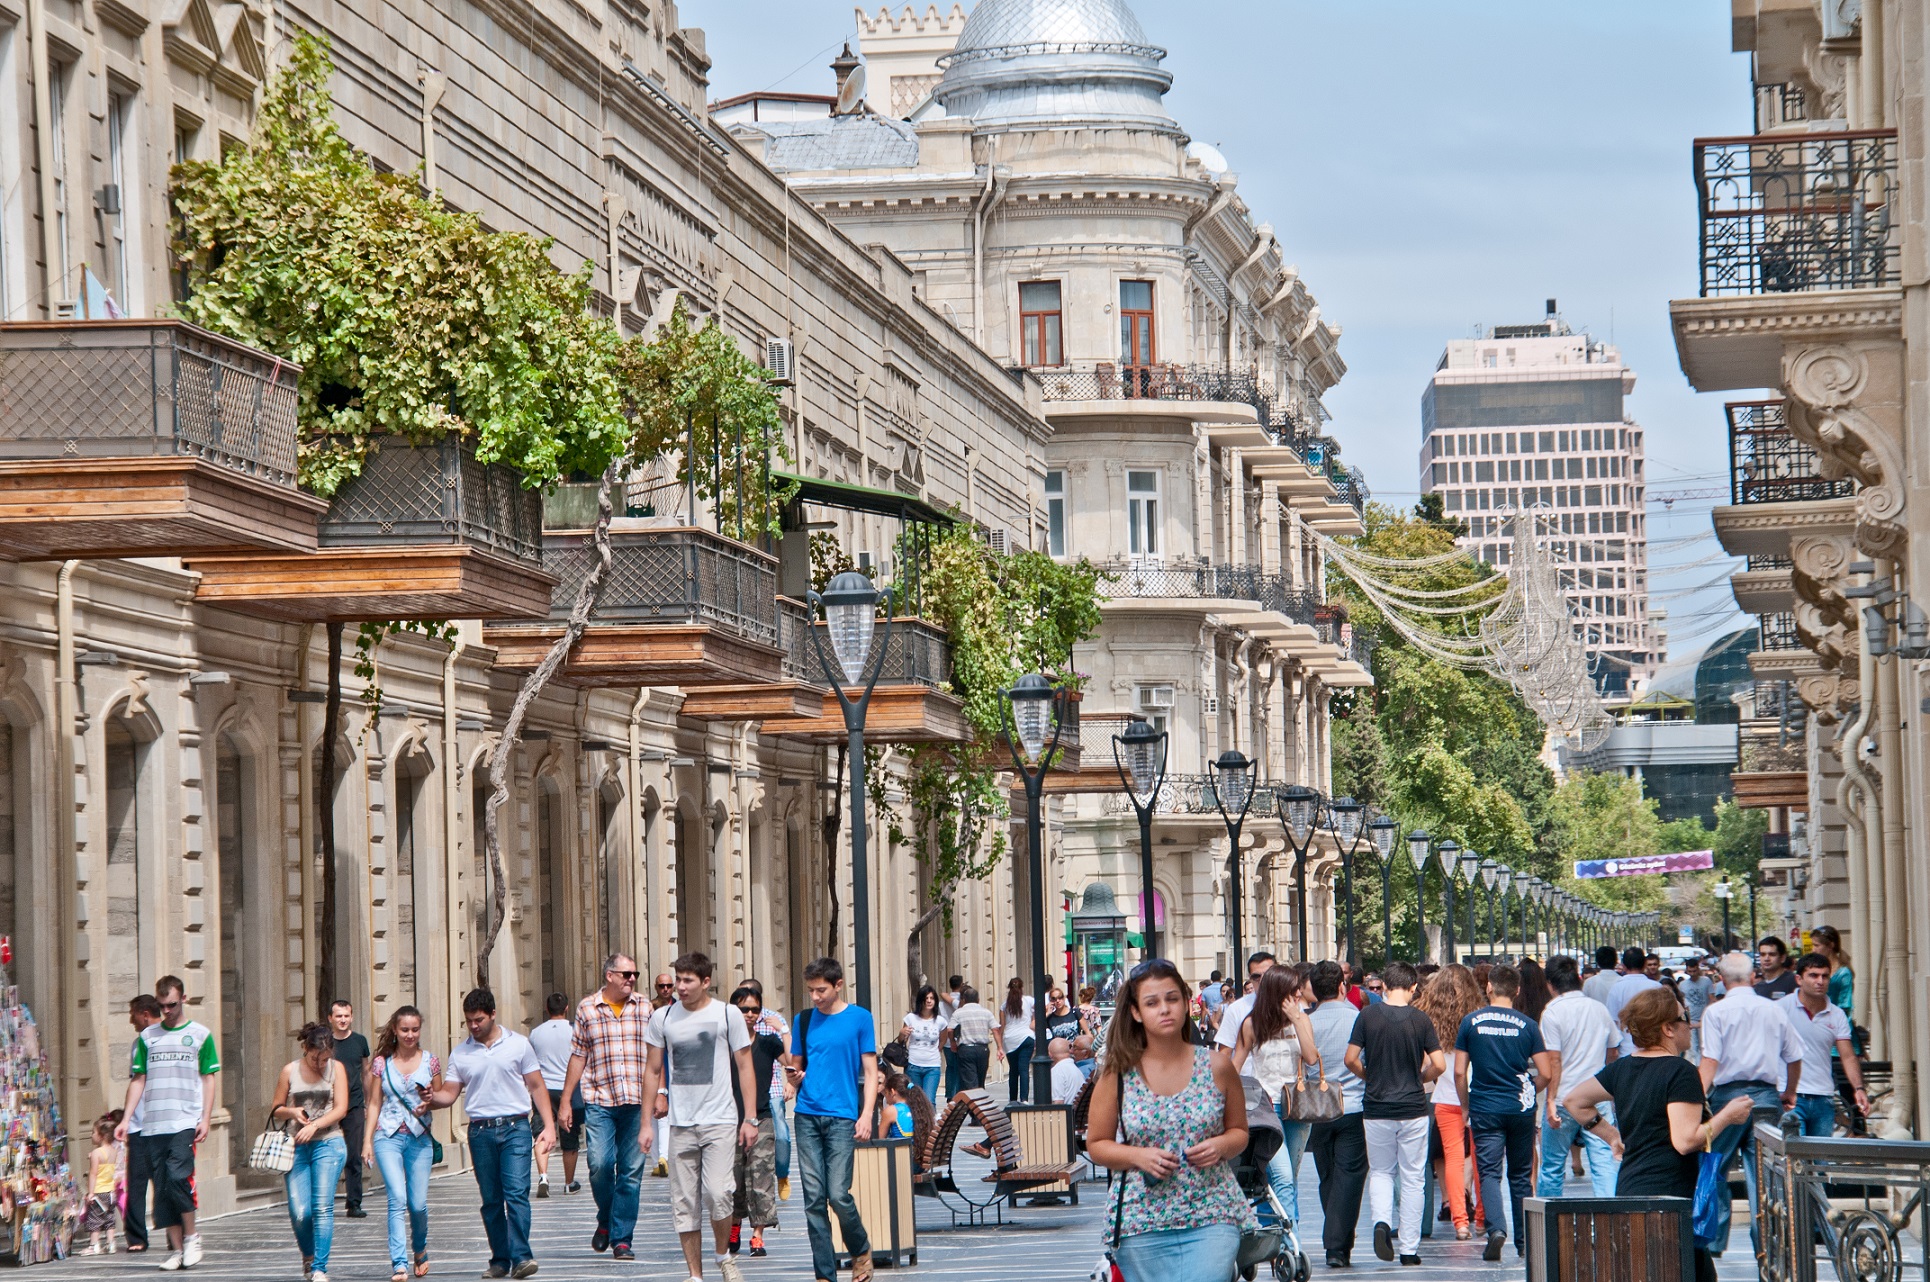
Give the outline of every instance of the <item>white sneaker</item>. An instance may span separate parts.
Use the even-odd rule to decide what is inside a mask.
[[[192,1268],[201,1262],[203,1255],[201,1240],[198,1234],[185,1236],[181,1264],[181,1268]]]
[[[175,1251],[166,1257],[158,1266],[162,1271],[177,1271],[183,1268],[184,1251]]]
[[[328,1282],[327,1274],[323,1271],[319,1270],[310,1271],[309,1278],[309,1282]]]

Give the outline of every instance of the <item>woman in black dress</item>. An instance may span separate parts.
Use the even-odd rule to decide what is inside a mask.
[[[1618,1197],[1665,1196],[1694,1200],[1700,1155],[1720,1131],[1749,1120],[1749,1098],[1740,1096],[1712,1118],[1706,1118],[1706,1097],[1696,1070],[1683,1057],[1690,1045],[1690,1029],[1686,1014],[1673,990],[1657,987],[1640,993],[1623,1008],[1620,1021],[1638,1048],[1634,1057],[1619,1059],[1576,1087],[1561,1103],[1582,1126],[1608,1142],[1621,1164],[1613,1194]],[[1706,1250],[1695,1248],[1696,1282],[1715,1282],[1715,1267]],[[1597,1109],[1603,1101],[1612,1101],[1619,1129]]]

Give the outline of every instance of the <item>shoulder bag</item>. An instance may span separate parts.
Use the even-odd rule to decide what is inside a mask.
[[[1325,1078],[1324,1063],[1316,1059],[1316,1067],[1318,1074],[1317,1082],[1310,1084],[1306,1079],[1303,1071],[1297,1075],[1290,1089],[1283,1092],[1281,1111],[1284,1121],[1311,1123],[1337,1121],[1344,1113],[1344,1094],[1340,1088]]]
[[[1087,1282],[1125,1282],[1122,1272],[1117,1261],[1117,1249],[1120,1241],[1126,1180],[1123,1174],[1118,1182],[1119,1186],[1112,1229],[1106,1240],[1107,1246],[1101,1259],[1090,1272]],[[1124,1088],[1123,1074],[1115,1074],[1118,1082],[1120,1133],[1124,1137],[1123,1120]]]
[[[392,1057],[386,1057],[384,1061],[384,1087],[403,1109],[405,1116],[405,1123],[413,1133],[419,1136],[426,1134],[431,1141],[432,1165],[440,1164],[444,1159],[443,1148],[434,1134],[432,1120],[419,1117],[405,1102],[410,1096],[405,1084],[398,1085],[394,1076]],[[433,1057],[424,1052],[425,1062],[434,1065]]]
[[[255,1170],[286,1175],[294,1165],[294,1141],[287,1129],[287,1123],[274,1119],[272,1109],[270,1118],[264,1130],[258,1134],[252,1145],[249,1157],[249,1166]]]

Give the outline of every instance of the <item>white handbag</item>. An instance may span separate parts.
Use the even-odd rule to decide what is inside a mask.
[[[289,1172],[294,1164],[295,1144],[284,1123],[279,1124],[271,1120],[267,1127],[257,1135],[250,1152],[249,1165],[252,1169],[281,1174]]]

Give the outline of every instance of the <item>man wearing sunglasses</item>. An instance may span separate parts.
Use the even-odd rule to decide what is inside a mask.
[[[124,1117],[138,1117],[153,1185],[155,1227],[165,1229],[172,1252],[160,1267],[169,1271],[195,1267],[202,1258],[201,1240],[196,1230],[195,1149],[209,1132],[216,1094],[216,1076],[222,1069],[212,1031],[187,1015],[183,982],[170,974],[155,984],[162,1020],[143,1029],[134,1046]],[[128,1124],[124,1119],[117,1131],[117,1138],[126,1140]]]
[[[639,1140],[640,1128],[646,1124],[644,1083],[649,1054],[645,1036],[652,1007],[635,996],[639,965],[627,954],[614,953],[605,961],[603,986],[578,1004],[569,1067],[557,1116],[558,1130],[568,1131],[573,1121],[572,1102],[580,1085],[584,1106],[590,1183],[597,1210],[597,1224],[592,1240],[593,1251],[612,1250],[614,1259],[633,1260],[632,1240],[639,1200],[644,1158]]]

